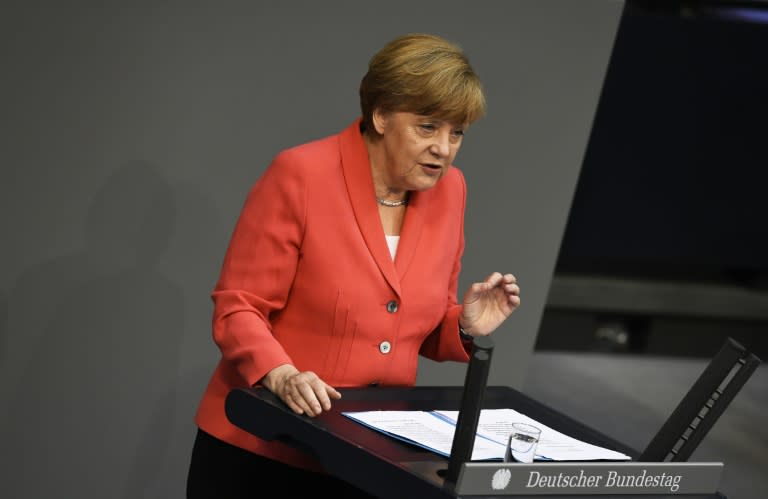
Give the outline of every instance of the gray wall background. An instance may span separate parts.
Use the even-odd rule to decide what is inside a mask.
[[[461,43],[486,85],[490,114],[470,130],[457,162],[468,178],[467,249],[461,288],[495,270],[515,272],[522,287],[523,305],[494,336],[497,345],[489,383],[522,386],[622,7],[620,1],[488,1],[471,4],[456,1],[290,2],[91,2],[5,2],[0,17],[0,155],[0,396],[0,480],[4,497],[152,498],[181,497],[194,430],[192,415],[218,354],[210,336],[211,291],[236,217],[249,187],[279,149],[340,131],[358,115],[357,86],[372,53],[394,36],[413,31],[434,32]],[[462,384],[465,365],[423,363],[418,384]]]

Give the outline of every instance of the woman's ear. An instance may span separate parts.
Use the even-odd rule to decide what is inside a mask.
[[[372,116],[372,120],[375,131],[378,135],[383,135],[388,123],[388,119],[389,117],[388,113],[384,112],[379,108],[378,108],[373,111]]]

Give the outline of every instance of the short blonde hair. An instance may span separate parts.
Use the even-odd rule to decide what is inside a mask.
[[[363,123],[367,131],[373,131],[372,115],[376,109],[385,112],[402,111],[436,117],[454,123],[469,125],[485,115],[486,103],[482,85],[462,49],[455,44],[435,35],[415,33],[405,35],[392,40],[371,58],[366,75],[362,79],[359,91]]]

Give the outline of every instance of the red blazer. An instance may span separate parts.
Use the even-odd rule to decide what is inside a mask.
[[[307,457],[281,444],[263,441],[230,424],[225,415],[224,400],[231,388],[255,385],[271,368],[290,362],[302,371],[311,370],[333,387],[358,387],[372,384],[410,386],[415,383],[419,354],[437,361],[468,361],[468,352],[458,333],[457,285],[464,244],[463,229],[466,189],[463,175],[453,166],[429,191],[411,192],[394,263],[390,255],[378,211],[367,152],[357,120],[339,134],[280,152],[251,190],[236,224],[213,295],[213,337],[222,355],[199,406],[195,421],[201,429],[233,445],[299,466],[315,467]]]

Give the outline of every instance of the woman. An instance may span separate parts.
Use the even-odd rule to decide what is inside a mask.
[[[264,441],[230,424],[224,413],[224,399],[234,387],[263,386],[273,392],[296,413],[314,417],[329,409],[341,396],[337,388],[376,385],[414,385],[419,354],[436,361],[467,361],[472,336],[490,335],[519,305],[519,289],[512,274],[491,273],[484,281],[472,284],[458,304],[457,286],[464,247],[463,227],[466,187],[462,173],[452,165],[468,127],[485,113],[485,100],[480,82],[460,47],[433,35],[413,34],[394,39],[373,56],[360,87],[361,116],[339,134],[281,151],[254,185],[239,216],[212,298],[214,302],[213,336],[222,353],[195,417],[199,428],[188,477],[188,497],[252,497],[261,477],[303,485],[309,493],[326,490],[338,496],[360,497],[366,494],[324,473],[311,457],[281,443]]]

